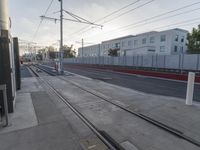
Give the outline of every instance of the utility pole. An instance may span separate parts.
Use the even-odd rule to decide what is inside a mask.
[[[59,62],[60,60],[60,66],[59,64],[60,68],[60,70],[59,68],[61,75],[63,72],[63,0],[58,0],[60,3],[60,58]]]
[[[84,41],[82,37],[82,56],[83,58],[83,53],[84,45]]]
[[[81,23],[88,24],[96,26],[100,26],[102,29],[103,25],[97,24],[94,23],[85,19],[74,14],[63,9],[63,0],[58,0],[60,3],[60,19],[56,18],[48,17],[44,15],[40,16],[43,19],[47,19],[55,21],[55,22],[60,21],[60,50],[59,65],[59,71],[62,75],[63,71],[63,20],[65,20],[75,22]],[[73,19],[63,18],[63,12],[67,13],[69,15],[75,19]]]

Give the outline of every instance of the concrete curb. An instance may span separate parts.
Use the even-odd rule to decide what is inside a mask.
[[[184,74],[168,73],[161,72],[149,71],[139,70],[123,68],[110,67],[106,66],[102,66],[88,65],[83,65],[69,64],[65,65],[67,64],[64,65],[66,66],[85,67],[99,69],[106,70],[104,69],[108,70],[112,70],[112,71],[125,73],[132,74],[147,76],[152,77],[156,77],[160,78],[176,80],[181,81],[187,81],[188,77],[188,75]],[[196,83],[200,83],[200,76],[196,76],[195,81]]]

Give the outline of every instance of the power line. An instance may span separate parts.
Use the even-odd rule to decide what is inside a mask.
[[[96,20],[95,22],[98,22],[107,18],[125,9],[139,2],[140,1],[142,0],[138,0],[125,6],[121,8],[116,10],[109,14],[101,18]]]
[[[152,3],[152,2],[156,0],[151,0],[149,1],[134,8],[123,13],[118,16],[111,19],[105,22],[104,23],[104,24],[112,21],[116,19],[129,13],[135,10],[145,6],[148,4]],[[80,34],[84,33],[90,30],[90,29],[87,30],[80,33]],[[72,35],[73,35],[73,34],[72,33]]]
[[[135,10],[145,6],[153,2],[154,1],[156,0],[151,0],[149,1],[134,8],[123,13],[118,16],[111,19],[105,22],[104,23],[104,24],[112,21],[116,19],[129,13]],[[90,29],[87,30],[80,33],[80,34],[84,33],[90,30]],[[73,35],[73,34],[72,33],[72,35]]]
[[[181,7],[177,9],[172,10],[167,12],[169,12],[162,13],[158,15],[149,18],[147,18],[132,24],[130,24],[125,26],[122,26],[122,27],[117,28],[108,32],[106,34],[109,34],[115,31],[121,30],[120,31],[126,30],[126,28],[129,28],[132,27],[132,28],[137,26],[143,26],[143,25],[146,25],[147,23],[152,23],[156,21],[163,20],[167,18],[175,17],[176,16],[184,14],[184,13],[189,13],[189,12],[196,11],[197,10],[200,9],[200,8],[196,8],[197,9],[189,10],[190,11],[182,12],[183,13],[176,14],[171,16],[165,17],[164,18],[160,18],[161,16],[164,16],[174,12],[173,13],[177,11],[179,11],[189,7],[188,8],[192,6],[199,4],[200,2],[193,3],[185,6]],[[153,20],[153,19],[160,18],[161,19]],[[147,21],[151,21],[151,22],[147,22]],[[140,24],[140,23],[144,23],[144,24]],[[151,21],[152,19],[153,21]],[[132,27],[132,26],[134,26]],[[122,30],[123,29],[123,30]]]
[[[32,40],[33,42],[36,37],[40,28],[43,21],[43,19],[41,19],[39,23],[33,36]],[[54,0],[51,0],[50,3],[47,8],[44,14],[44,17],[46,15],[52,5]]]
[[[199,10],[200,10],[200,8],[196,8],[196,9],[191,10],[180,13],[173,15],[161,18],[151,21],[143,23],[144,24],[136,24],[133,26],[127,27],[123,29],[123,28],[119,30],[118,31],[118,32],[121,31],[129,30],[130,29],[139,27],[147,25],[151,23],[153,23],[163,20],[174,17],[188,13],[193,12]]]
[[[163,26],[161,26],[153,29],[158,29],[171,26],[184,24],[187,23],[195,21],[200,20],[200,17],[196,17],[198,18],[195,18],[183,21],[171,24]]]
[[[96,23],[109,17],[127,8],[139,2],[140,1],[142,0],[138,0],[136,1],[135,1],[118,9],[105,16],[94,21],[93,23]],[[78,33],[84,30],[85,28],[86,30],[89,26],[85,27],[84,27],[77,31],[69,35],[70,36]]]
[[[170,24],[158,27],[154,28],[150,30],[144,32],[149,32],[155,30],[164,28],[178,25],[181,26],[185,26],[196,23],[199,23],[200,19],[200,17],[196,17],[198,18],[195,18],[183,21]],[[198,22],[196,21],[199,20]],[[190,23],[191,22],[193,23]]]
[[[63,11],[75,19],[76,19],[76,20],[64,18],[62,19],[76,22],[88,24],[98,26],[100,26],[102,29],[103,25],[97,24],[94,23],[85,19],[84,18],[74,14],[68,11],[64,10]]]
[[[177,9],[176,9],[163,13],[160,14],[146,19],[140,21],[133,24],[131,24],[120,28],[123,28],[137,24],[148,21],[153,19],[158,18],[165,15],[172,13],[177,11],[182,10],[189,7],[199,4],[200,4],[200,2],[195,2],[197,3],[194,3],[181,7]]]
[[[104,23],[104,24],[112,21],[116,19],[129,13],[135,10],[145,6],[153,2],[154,1],[156,0],[151,0],[149,1],[134,8],[123,13],[118,16],[111,19],[105,22]]]

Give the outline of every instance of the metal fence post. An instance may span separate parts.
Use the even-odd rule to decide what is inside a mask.
[[[158,68],[158,54],[156,54],[156,71]]]
[[[183,68],[184,62],[184,54],[182,54],[182,55],[181,68],[181,75],[183,73],[183,69],[185,68]]]
[[[164,69],[166,69],[166,55],[164,55]]]
[[[144,57],[142,54],[141,59],[142,63],[141,66],[144,67],[144,61],[143,63]]]
[[[196,69],[198,72],[199,69],[199,65],[200,61],[199,58],[200,60],[200,55],[197,55],[197,64]]]

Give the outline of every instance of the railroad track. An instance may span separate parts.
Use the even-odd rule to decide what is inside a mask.
[[[80,112],[72,105],[66,97],[65,97],[58,91],[47,81],[46,81],[41,78],[39,80],[45,84],[59,99],[63,101],[65,105],[69,107],[82,121],[86,124],[97,137],[111,150],[125,150],[124,148],[108,135],[105,131],[101,130],[100,130],[91,122]],[[38,72],[32,68],[30,67],[29,67],[32,72],[33,72],[36,77],[40,77]],[[52,74],[49,75],[53,75],[53,72]],[[45,71],[42,69],[41,69],[41,70]]]
[[[125,107],[119,104],[113,102],[99,94],[98,94],[95,92],[85,88],[80,85],[77,84],[73,82],[67,80],[62,76],[58,76],[58,78],[75,86],[80,89],[97,97],[125,111],[146,121],[151,124],[152,124],[157,127],[169,133],[174,135],[174,136],[178,137],[195,145],[199,147],[200,147],[200,142],[186,135],[181,131],[165,124],[156,120],[141,113],[136,112]],[[58,73],[52,72],[51,72],[50,68],[48,71],[46,68],[39,66],[35,66],[38,68],[42,70],[52,76],[56,76],[57,74]]]

